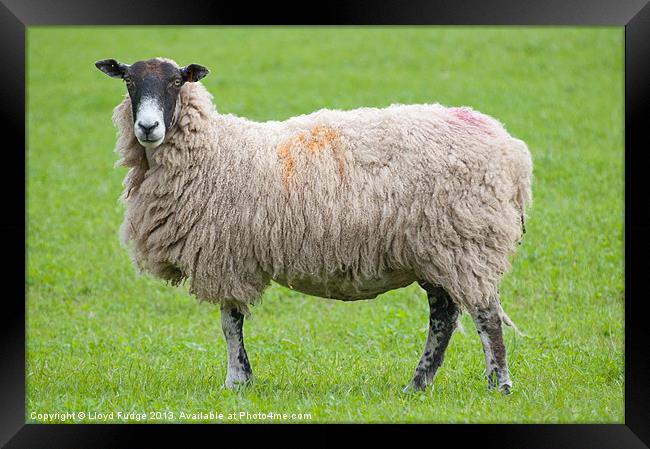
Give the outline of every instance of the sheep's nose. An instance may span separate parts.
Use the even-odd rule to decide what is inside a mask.
[[[138,127],[144,131],[147,135],[151,133],[159,124],[159,123],[160,122],[156,121],[152,123],[148,123],[138,122]]]

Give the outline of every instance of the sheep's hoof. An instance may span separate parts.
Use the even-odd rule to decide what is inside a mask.
[[[253,379],[254,378],[250,377],[245,379],[237,379],[227,378],[225,382],[225,387],[230,390],[236,391],[241,390],[252,387],[253,383]]]
[[[403,389],[403,393],[418,392],[422,392],[426,391],[426,389],[427,385],[416,381],[414,380],[408,385]]]
[[[510,395],[511,393],[512,384],[511,383],[509,384],[507,383],[499,386],[499,391],[505,395]]]

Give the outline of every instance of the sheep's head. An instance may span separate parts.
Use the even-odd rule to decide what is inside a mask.
[[[130,65],[123,64],[113,59],[100,60],[95,63],[97,68],[111,77],[124,80],[131,100],[134,122],[134,133],[141,145],[150,149],[158,147],[164,140],[166,133],[175,123],[180,112],[180,105],[178,98],[182,85],[187,82],[195,82],[206,76],[210,71],[206,68],[195,63],[184,67],[179,67],[172,61],[160,58],[156,58],[137,62]]]

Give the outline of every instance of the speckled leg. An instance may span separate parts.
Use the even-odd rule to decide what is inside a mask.
[[[225,383],[226,388],[232,389],[251,384],[253,379],[250,364],[244,347],[243,338],[243,326],[244,316],[234,308],[221,307],[221,318],[222,328],[227,345],[228,360],[227,377]]]
[[[506,351],[503,339],[501,320],[498,311],[497,306],[494,305],[487,308],[479,308],[471,313],[483,346],[485,357],[486,369],[486,373],[488,381],[488,388],[491,389],[498,385],[498,389],[504,393],[509,394],[512,387],[506,360]]]
[[[412,382],[405,388],[405,392],[411,389],[423,391],[432,381],[438,368],[440,367],[444,359],[444,354],[456,325],[459,312],[459,308],[442,288],[432,286],[428,284],[421,284],[427,293],[430,308],[429,325],[429,332],[424,352],[417,367]]]

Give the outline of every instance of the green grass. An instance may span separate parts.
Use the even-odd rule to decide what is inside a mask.
[[[28,177],[27,420],[32,413],[172,411],[172,421],[184,421],[179,413],[214,412],[240,412],[309,413],[313,422],[624,422],[623,153],[623,28],[615,28],[114,28],[32,28],[28,29]],[[470,319],[463,315],[464,332],[455,333],[433,388],[422,394],[403,394],[425,345],[428,308],[424,294],[416,285],[384,294],[374,301],[347,303],[310,297],[273,285],[244,327],[248,351],[257,382],[253,388],[239,393],[223,390],[227,358],[216,306],[195,301],[184,287],[175,288],[146,276],[137,275],[117,235],[123,212],[117,200],[126,170],[113,168],[115,134],[110,114],[125,92],[123,84],[98,72],[93,61],[111,57],[127,62],[164,55],[184,64],[195,62],[208,66],[212,73],[204,80],[219,110],[260,120],[283,119],[323,107],[340,108],[426,102],[471,106],[501,120],[512,134],[528,142],[535,163],[534,198],[527,234],[501,289],[504,307],[528,338],[505,331],[514,392],[510,397],[486,391],[482,348]],[[69,421],[96,422],[77,416]]]

